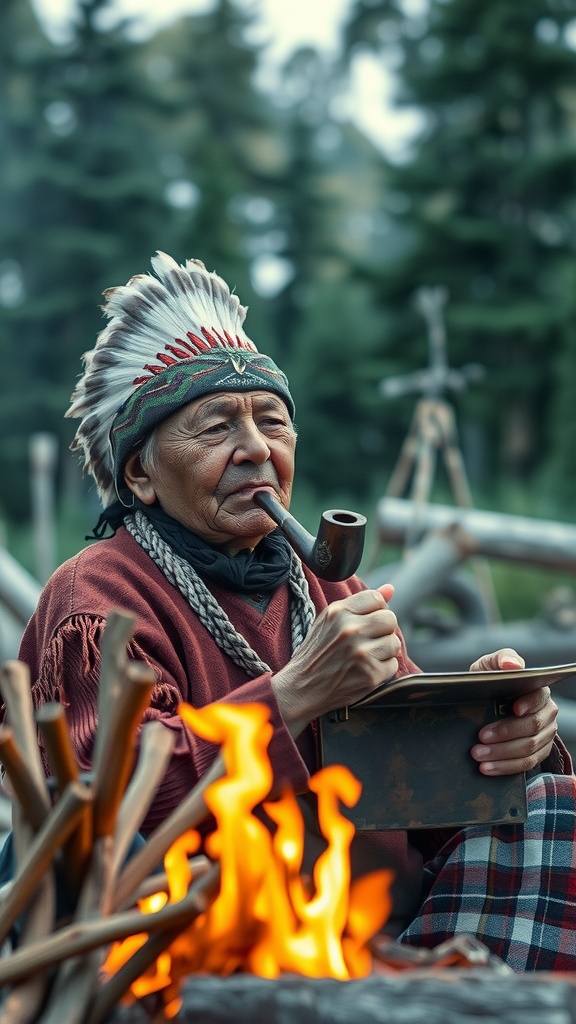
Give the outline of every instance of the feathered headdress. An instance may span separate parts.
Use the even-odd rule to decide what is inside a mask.
[[[71,448],[83,450],[83,470],[94,475],[104,507],[122,494],[124,466],[129,455],[137,449],[160,421],[196,397],[219,391],[268,390],[283,398],[293,418],[294,408],[287,379],[269,357],[259,353],[243,329],[246,310],[220,277],[207,271],[202,261],[190,259],[181,267],[169,256],[160,252],[150,260],[157,277],[147,274],[134,276],[126,286],[111,288],[104,292],[106,301],[103,309],[110,322],[98,337],[95,348],[83,355],[84,368],[65,416],[82,418]]]

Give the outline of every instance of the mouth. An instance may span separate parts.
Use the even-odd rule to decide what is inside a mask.
[[[231,492],[230,496],[244,498],[249,500],[253,500],[255,494],[259,491],[265,491],[276,497],[277,493],[273,485],[260,482],[250,482],[244,484],[241,486],[236,488]]]

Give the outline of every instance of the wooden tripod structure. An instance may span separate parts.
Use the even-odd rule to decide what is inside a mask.
[[[448,391],[461,392],[474,380],[483,376],[483,368],[473,364],[456,370],[447,365],[446,334],[443,309],[449,295],[443,287],[421,287],[416,293],[416,302],[428,325],[429,361],[427,369],[403,376],[389,378],[381,382],[380,391],[387,399],[415,392],[420,394],[411,423],[384,495],[394,497],[407,496],[413,503],[413,517],[405,538],[405,548],[409,552],[419,538],[423,509],[429,500],[439,455],[442,459],[455,504],[463,508],[473,508],[473,501],[459,441],[454,411],[445,396]],[[500,621],[491,572],[485,560],[476,558],[472,562],[489,620]]]

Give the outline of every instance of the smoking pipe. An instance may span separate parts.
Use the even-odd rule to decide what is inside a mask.
[[[327,581],[336,582],[346,580],[356,572],[362,557],[366,523],[366,517],[358,513],[337,509],[331,509],[323,512],[316,539],[311,535],[277,500],[269,491],[257,491],[254,496],[254,500],[275,521],[305,565],[317,576]]]

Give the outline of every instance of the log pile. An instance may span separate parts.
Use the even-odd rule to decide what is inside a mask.
[[[174,736],[157,721],[143,724],[138,761],[133,765],[134,739],[154,686],[155,676],[149,665],[127,660],[126,647],[134,628],[133,617],[113,610],[108,617],[102,640],[97,732],[92,773],[84,779],[78,770],[61,704],[46,704],[34,716],[28,671],[20,661],[6,662],[0,669],[0,689],[6,708],[6,721],[0,728],[0,757],[13,792],[14,881],[4,889],[0,910],[0,945],[5,944],[0,964],[0,986],[6,991],[0,1007],[0,1024],[101,1024],[132,983],[203,909],[218,886],[218,866],[199,856],[192,861],[194,880],[185,899],[154,914],[142,914],[135,905],[141,897],[166,889],[166,876],[153,873],[176,838],[208,817],[203,795],[208,785],[224,771],[220,757],[201,782],[126,864],[125,858],[147,812],[172,753]],[[143,932],[149,933],[149,940],[115,976],[103,982],[100,972],[107,947],[114,941]],[[37,727],[41,732],[53,775],[46,781],[37,740]]]

